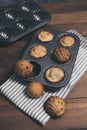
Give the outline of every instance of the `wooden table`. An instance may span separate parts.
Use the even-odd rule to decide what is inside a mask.
[[[87,73],[85,73],[78,83],[76,85],[72,91],[69,95],[66,100],[67,104],[67,111],[64,116],[56,120],[50,120],[45,127],[42,127],[40,126],[31,119],[24,114],[8,101],[1,95],[0,96],[0,130],[60,130],[64,129],[69,130],[83,130],[87,129]],[[43,4],[42,6],[48,10],[52,15],[52,18],[51,21],[46,25],[49,29],[50,27],[52,28],[60,30],[65,31],[69,29],[75,29],[81,33],[84,37],[87,37],[87,2],[86,0],[76,1],[76,0],[72,2],[63,2],[53,3]],[[0,84],[6,80],[10,75],[13,71],[13,68],[16,61],[20,58],[24,51],[27,46],[27,41],[33,36],[31,35],[27,35],[27,36],[21,39],[15,43],[9,46],[4,48],[0,48]]]

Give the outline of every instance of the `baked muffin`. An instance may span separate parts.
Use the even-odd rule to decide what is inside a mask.
[[[39,45],[34,46],[32,49],[31,47],[30,54],[30,55],[36,58],[41,58],[45,56],[46,54],[47,56],[47,50],[45,46]]]
[[[75,44],[75,38],[73,36],[67,35],[68,36],[63,36],[60,38],[60,42],[63,46],[68,47],[69,47]]]
[[[17,60],[15,67],[15,71],[18,76],[24,78],[28,76],[32,73],[33,69],[33,65],[28,61],[23,59],[18,61]]]
[[[44,108],[47,113],[53,118],[57,118],[61,116],[65,113],[67,106],[66,108],[66,104],[65,101],[61,98],[57,96],[52,96],[48,98],[44,104]]]
[[[63,69],[57,66],[53,66],[49,68],[45,71],[45,78],[50,82],[55,83],[59,82],[63,80],[65,74],[64,73]]]
[[[54,36],[52,33],[45,31],[41,31],[38,35],[38,39],[43,42],[48,42],[53,40]]]
[[[53,58],[57,61],[61,63],[63,63],[67,62],[71,59],[71,55],[70,51],[66,48],[61,47],[59,48],[55,48],[53,51]]]
[[[27,88],[27,95],[28,93],[29,97],[34,98],[38,98],[42,95],[44,91],[44,87],[43,87],[42,83],[38,82],[40,81],[35,81],[31,83],[30,83]]]

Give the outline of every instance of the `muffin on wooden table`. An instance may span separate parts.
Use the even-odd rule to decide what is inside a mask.
[[[57,118],[61,116],[65,113],[67,107],[66,106],[66,102],[61,98],[57,96],[52,96],[48,98],[44,104],[44,108],[47,113],[53,118]]]

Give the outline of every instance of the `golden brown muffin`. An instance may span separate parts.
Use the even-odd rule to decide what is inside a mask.
[[[33,46],[35,47],[31,48],[30,53],[30,55],[36,58],[41,58],[45,56],[46,54],[47,56],[47,51],[46,47],[41,45],[36,45],[38,46]]]
[[[61,116],[65,113],[67,106],[66,108],[66,104],[65,101],[61,98],[57,96],[52,96],[48,98],[44,104],[44,108],[47,113],[53,118],[57,118]]]
[[[45,31],[41,31],[38,36],[38,39],[43,42],[48,42],[53,40],[54,36],[52,33]]]
[[[66,35],[68,36],[64,36],[60,38],[60,43],[64,46],[69,47],[75,44],[75,38],[71,36],[70,36]]]
[[[71,55],[70,51],[66,48],[61,47],[59,48],[55,48],[53,51],[53,56],[55,60],[61,63],[63,63],[67,62],[71,59]]]
[[[44,91],[44,87],[43,87],[42,83],[38,82],[40,81],[35,81],[31,83],[30,83],[27,88],[27,95],[28,93],[29,97],[34,98],[38,98],[42,95]]]
[[[47,80],[53,83],[56,83],[62,81],[65,75],[64,76],[64,72],[63,69],[57,66],[55,66],[48,68],[45,72],[45,76]]]
[[[23,59],[18,61],[17,60],[15,67],[15,71],[18,76],[23,78],[28,76],[32,73],[33,69],[33,65],[28,61]]]

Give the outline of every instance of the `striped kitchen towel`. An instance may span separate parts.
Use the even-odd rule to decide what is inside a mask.
[[[44,92],[43,96],[37,99],[32,99],[26,96],[25,92],[26,86],[26,84],[25,83],[21,83],[19,79],[15,76],[15,74],[12,75],[5,83],[0,86],[0,92],[5,96],[20,109],[24,112],[29,116],[30,116],[37,121],[43,125],[47,125],[46,124],[50,118],[50,117],[44,110],[43,105],[45,101],[46,101],[48,97],[53,96],[59,96],[65,99],[69,93],[75,85],[77,82],[86,71],[87,69],[87,40],[80,35],[77,31],[73,30],[69,30],[68,32],[71,32],[78,36],[80,39],[81,44],[79,50],[75,64],[72,75],[70,81],[66,86],[62,88],[58,91],[51,93],[53,92]]]

